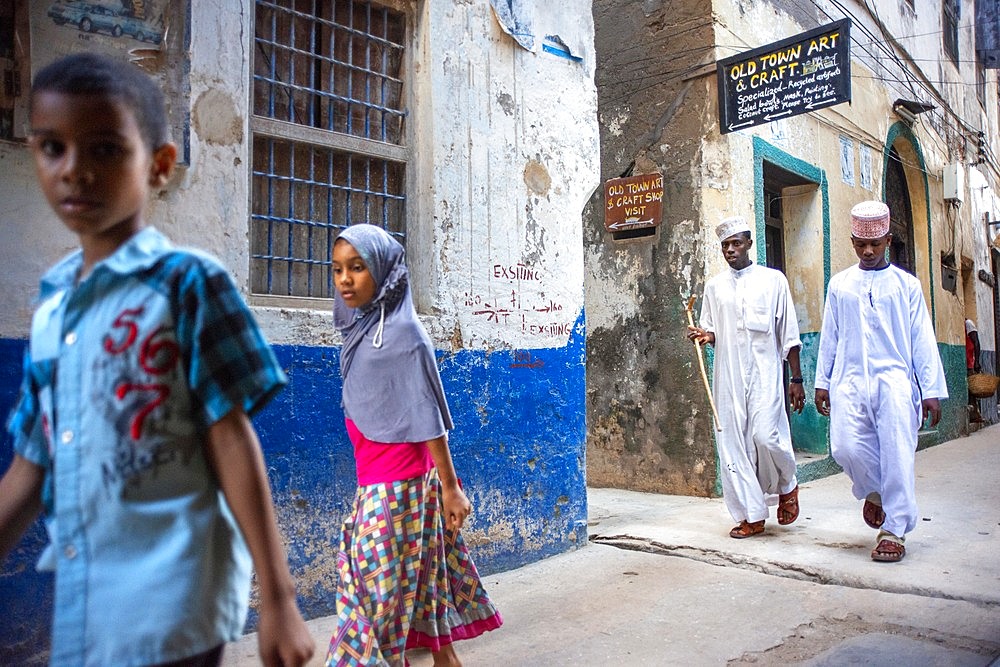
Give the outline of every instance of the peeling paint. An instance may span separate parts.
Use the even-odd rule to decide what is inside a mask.
[[[498,104],[506,115],[513,116],[516,110],[515,106],[515,102],[512,96],[506,92],[501,92],[496,99]]]
[[[630,109],[626,107],[606,117],[602,115],[601,120],[608,132],[613,136],[620,137],[624,134],[626,126],[630,119]]]
[[[550,177],[548,171],[542,163],[531,159],[526,165],[524,171],[524,181],[530,191],[541,196],[545,196],[549,191],[552,182]]]
[[[203,92],[194,103],[192,111],[192,125],[200,140],[210,144],[229,145],[238,144],[243,141],[243,120],[236,107],[235,101],[223,91],[216,88],[212,88]]]

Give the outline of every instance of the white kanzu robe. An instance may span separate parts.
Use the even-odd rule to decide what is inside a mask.
[[[723,431],[716,434],[720,461],[724,500],[735,521],[755,522],[768,517],[768,505],[777,502],[773,495],[791,492],[796,486],[796,467],[785,404],[783,362],[791,349],[801,345],[798,326],[787,281],[780,271],[753,264],[739,271],[729,269],[709,280],[706,285],[700,321],[701,327],[715,334],[713,394]]]
[[[832,456],[853,482],[853,495],[860,500],[872,492],[880,492],[886,519],[882,528],[901,538],[916,526],[917,516],[914,488],[914,457],[921,420],[921,397],[945,399],[948,394],[944,373],[919,280],[892,265],[880,270],[867,271],[854,266],[832,277],[829,286],[820,339],[815,386],[830,391],[830,431]]]

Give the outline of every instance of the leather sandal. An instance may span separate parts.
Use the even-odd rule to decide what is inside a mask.
[[[780,494],[777,510],[778,521],[779,525],[788,525],[795,522],[799,515],[799,509],[798,496],[799,488],[798,484],[793,490],[786,494]]]
[[[872,498],[879,499],[877,494],[871,494],[866,499],[863,506],[863,519],[868,526],[874,529],[880,529],[886,519],[885,514],[880,504],[873,502]]]
[[[765,520],[761,520],[756,522],[750,522],[743,520],[739,525],[732,528],[729,534],[731,538],[742,539],[764,533],[764,528]]]
[[[886,531],[880,531],[877,538],[877,544],[871,554],[872,561],[883,562],[899,562],[904,558],[905,554],[904,540]]]

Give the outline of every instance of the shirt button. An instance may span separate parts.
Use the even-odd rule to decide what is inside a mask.
[[[67,559],[74,559],[77,555],[77,551],[75,547],[71,544],[66,546],[64,550],[64,554]]]
[[[77,340],[77,334],[74,332],[70,332],[64,337],[64,342],[68,345],[73,345]]]
[[[74,434],[71,430],[67,430],[61,433],[61,440],[63,444],[69,444],[74,439]]]

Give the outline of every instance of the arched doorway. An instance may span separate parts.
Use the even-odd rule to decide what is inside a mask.
[[[903,162],[895,147],[891,147],[888,153],[885,175],[885,197],[891,213],[890,230],[892,240],[889,250],[889,258],[891,263],[915,275],[916,271],[913,232],[912,207]]]
[[[890,256],[891,261],[913,274],[922,282],[933,320],[936,316],[934,281],[934,251],[931,224],[929,189],[926,163],[919,142],[910,127],[900,120],[890,127],[883,150],[882,198],[890,207],[892,215],[890,229],[894,237],[891,251],[899,252],[905,249],[907,257]]]

